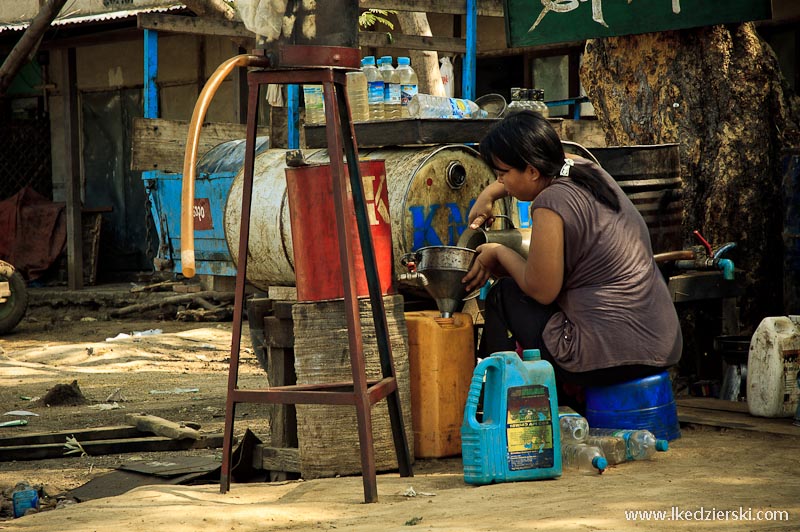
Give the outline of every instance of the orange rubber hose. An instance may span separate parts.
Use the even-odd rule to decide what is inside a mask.
[[[181,198],[181,258],[183,275],[188,278],[193,277],[196,272],[194,242],[194,219],[193,214],[197,157],[199,144],[200,133],[205,116],[212,99],[221,84],[234,68],[255,66],[260,67],[270,67],[268,58],[244,54],[233,57],[221,64],[215,71],[206,83],[201,92],[195,105],[188,132],[184,159]]]

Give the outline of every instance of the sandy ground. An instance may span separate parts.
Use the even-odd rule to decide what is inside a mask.
[[[228,494],[219,494],[219,485],[187,486],[144,486],[119,496],[98,499],[13,519],[0,511],[0,530],[48,531],[202,531],[325,530],[382,531],[415,529],[436,531],[609,530],[800,530],[800,441],[793,437],[684,425],[682,438],[671,443],[671,449],[650,461],[620,464],[601,476],[568,471],[559,479],[474,487],[464,484],[460,458],[416,461],[414,478],[400,478],[396,472],[378,476],[379,503],[364,504],[362,479],[358,477],[234,485]],[[35,308],[13,333],[0,339],[0,407],[4,411],[23,409],[38,413],[27,427],[1,428],[0,436],[123,424],[125,413],[144,412],[172,420],[198,422],[205,433],[222,432],[231,324],[122,320],[80,321],[89,313],[38,313]],[[50,509],[63,493],[132,460],[165,459],[172,453],[143,453],[0,463],[0,491],[7,493],[20,479],[42,486],[50,496]],[[91,404],[69,407],[34,407],[27,398],[42,396],[54,385],[76,380]],[[235,427],[239,436],[247,427],[262,436],[269,432],[265,405],[241,405]],[[260,387],[266,378],[245,341],[240,381],[242,387]],[[121,409],[103,411],[93,409],[118,388],[125,397]],[[626,512],[665,511],[666,518],[632,522]],[[159,335],[105,341],[118,333],[162,329]],[[219,450],[195,450],[174,453],[220,457]],[[152,394],[178,388],[199,388],[195,393]],[[418,495],[407,496],[411,487]]]

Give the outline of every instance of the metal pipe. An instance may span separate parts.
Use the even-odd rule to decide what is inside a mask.
[[[196,271],[194,247],[194,226],[193,211],[197,156],[201,128],[208,108],[218,88],[228,75],[237,67],[266,67],[270,66],[269,58],[243,54],[227,60],[218,67],[206,83],[201,92],[195,105],[188,132],[184,158],[181,201],[181,258],[183,275],[188,278],[194,277]]]
[[[695,257],[693,251],[689,250],[680,250],[678,251],[673,251],[656,254],[654,256],[655,262],[665,262],[681,260],[694,260]]]

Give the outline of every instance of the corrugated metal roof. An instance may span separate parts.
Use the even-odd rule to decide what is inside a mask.
[[[57,18],[52,22],[51,26],[60,26],[75,25],[85,23],[115,20],[120,20],[134,17],[140,13],[167,12],[186,8],[182,3],[176,3],[175,5],[163,7],[141,8],[126,10],[121,10],[89,15],[68,15]],[[7,31],[24,31],[30,24],[30,22],[20,22],[22,23],[4,24],[0,25],[0,32]]]

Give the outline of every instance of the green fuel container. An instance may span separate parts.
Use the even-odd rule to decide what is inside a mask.
[[[495,353],[478,364],[474,371],[467,399],[461,431],[463,465],[465,482],[478,485],[505,482],[553,478],[560,476],[562,472],[560,435],[557,397],[554,372],[551,363],[541,360],[539,350],[525,350],[522,359],[513,351]],[[482,390],[483,394],[483,412],[479,421],[478,410]]]

